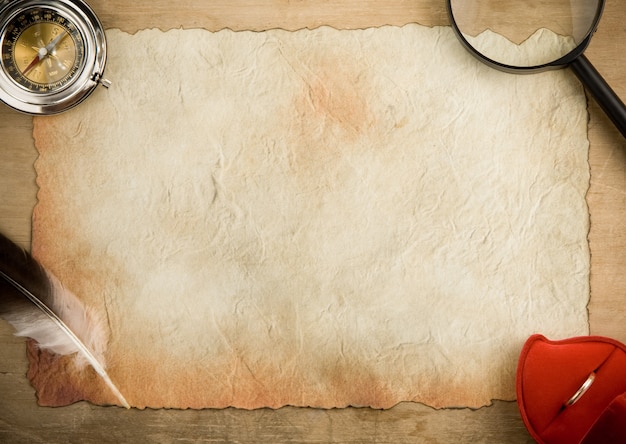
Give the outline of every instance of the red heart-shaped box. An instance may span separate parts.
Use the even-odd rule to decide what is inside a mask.
[[[516,385],[518,406],[527,429],[537,442],[546,444],[567,443],[626,443],[626,345],[612,339],[596,336],[577,337],[553,342],[540,335],[533,335],[526,342],[522,350],[518,364]]]

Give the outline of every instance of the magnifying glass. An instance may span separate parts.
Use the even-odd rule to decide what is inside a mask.
[[[491,67],[510,73],[532,73],[569,66],[622,134],[626,137],[626,106],[583,54],[597,28],[606,0],[446,0],[452,27],[462,44],[477,58]],[[520,46],[514,51],[503,51],[501,45],[494,45],[494,38],[488,38],[493,32]]]

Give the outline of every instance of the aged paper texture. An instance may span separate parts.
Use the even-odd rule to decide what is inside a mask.
[[[132,406],[191,408],[310,406],[328,408],[352,405],[386,408],[405,400],[437,406],[483,406],[495,398],[513,400],[517,355],[527,336],[538,331],[552,338],[586,334],[589,290],[588,212],[585,200],[589,180],[586,100],[581,86],[567,70],[519,77],[490,70],[465,53],[448,27],[407,26],[348,31],[320,28],[315,30],[251,32],[188,30],[146,30],[133,35],[109,30],[108,90],[101,88],[81,106],[63,115],[35,119],[39,197],[34,220],[34,254],[86,303],[96,308],[108,322],[107,370]],[[92,374],[76,373],[70,362],[31,351],[31,376],[42,404],[59,405],[83,398],[98,403],[116,402]],[[492,34],[495,45],[513,45]]]

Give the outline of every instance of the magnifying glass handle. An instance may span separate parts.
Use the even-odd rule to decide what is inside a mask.
[[[585,56],[582,54],[569,64],[571,68],[589,92],[612,121],[625,138],[626,136],[626,107],[622,101],[615,93]]]

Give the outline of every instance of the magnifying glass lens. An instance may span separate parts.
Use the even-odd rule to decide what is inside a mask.
[[[581,45],[594,29],[601,9],[599,0],[449,0],[451,14],[458,31],[472,49],[484,57],[500,64],[525,68],[548,64],[561,59]],[[488,33],[495,33],[520,46],[518,51],[503,51],[499,45],[494,45],[494,38],[487,38]]]

